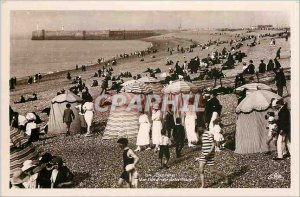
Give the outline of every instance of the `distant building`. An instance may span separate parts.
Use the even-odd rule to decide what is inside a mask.
[[[273,25],[259,25],[258,24],[257,29],[262,30],[266,30],[273,29]]]

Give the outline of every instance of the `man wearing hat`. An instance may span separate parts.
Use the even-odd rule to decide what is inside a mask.
[[[52,162],[53,168],[51,178],[51,188],[70,188],[73,183],[73,178],[74,176],[67,166],[64,165],[61,157],[55,156],[54,158],[53,156]]]
[[[205,103],[205,120],[207,121],[205,121],[207,125],[208,126],[211,120],[211,119],[213,112],[217,112],[219,116],[220,116],[222,108],[222,106],[216,96],[217,96],[217,95],[216,91],[212,91],[211,95],[210,93],[210,97]]]
[[[279,68],[275,70],[275,82],[277,89],[277,94],[282,97],[283,95],[283,91],[284,85],[286,88],[286,81],[284,73],[282,69],[280,68]]]
[[[287,107],[287,103],[284,103],[283,100],[278,100],[274,99],[272,103],[272,108],[277,112],[278,120],[278,130],[277,149],[277,157],[273,159],[276,160],[281,160],[285,157],[288,157],[290,152],[290,148],[291,136],[290,131],[291,133],[290,123],[291,125],[290,118],[290,113]],[[286,149],[286,147],[288,149],[288,153]]]
[[[255,74],[255,66],[253,65],[253,61],[251,60],[249,61],[250,63],[247,68],[247,73],[249,74],[253,74],[251,75]]]
[[[259,65],[259,73],[265,73],[266,71],[266,65],[262,59],[261,62]]]
[[[37,178],[37,183],[40,189],[41,188],[51,188],[51,178],[53,167],[51,163],[50,162],[52,161],[53,157],[50,153],[45,153],[40,157],[39,161],[39,165],[40,171]]]

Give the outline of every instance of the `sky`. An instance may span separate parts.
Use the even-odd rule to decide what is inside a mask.
[[[33,30],[37,30],[37,23],[39,29],[52,30],[60,30],[63,25],[65,30],[97,30],[120,29],[177,29],[181,25],[184,29],[207,28],[220,28],[227,27],[231,28],[244,27],[248,27],[254,25],[261,25],[270,24],[276,26],[289,26],[289,12],[283,12],[249,11],[163,11],[31,11],[21,11],[11,11],[11,35],[16,36],[30,36]]]

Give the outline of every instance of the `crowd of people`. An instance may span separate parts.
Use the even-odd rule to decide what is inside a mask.
[[[20,188],[33,189],[40,188],[47,189],[54,188],[52,189],[67,188],[71,188],[73,185],[73,180],[74,176],[70,170],[65,164],[60,156],[53,156],[49,153],[45,153],[37,160],[26,160],[21,168],[21,169],[15,171],[11,179],[10,184],[10,189],[16,189]]]
[[[123,171],[118,182],[118,187],[138,187],[138,167],[139,158],[135,152],[151,150],[158,155],[160,162],[160,169],[168,169],[172,147],[175,147],[176,159],[183,156],[182,151],[187,142],[188,148],[201,147],[201,156],[195,159],[199,162],[201,187],[204,187],[205,180],[204,173],[205,166],[211,166],[212,171],[219,175],[229,184],[230,180],[227,176],[215,168],[215,151],[222,151],[225,147],[226,141],[223,135],[222,112],[222,106],[218,99],[216,90],[209,88],[202,92],[204,111],[196,113],[193,109],[193,103],[189,102],[188,109],[181,117],[176,117],[172,105],[167,106],[167,111],[163,113],[160,105],[154,105],[150,113],[141,110],[139,118],[139,129],[136,141],[136,149],[132,150],[128,145],[128,139],[120,138],[117,142],[123,151]],[[45,153],[38,161],[28,160],[23,163],[23,167],[15,172],[10,182],[12,188],[63,188],[72,186],[74,175],[65,165],[61,157]],[[198,73],[203,64],[206,69],[211,66],[222,63],[224,68],[234,67],[236,61],[241,62],[246,55],[238,49],[243,45],[243,41],[252,39],[255,45],[259,43],[258,38],[254,36],[238,36],[232,41],[209,40],[207,43],[199,45],[203,50],[212,45],[217,45],[229,42],[230,50],[223,48],[221,52],[216,51],[201,59],[197,56],[188,61],[185,59],[181,67],[178,60],[174,67],[169,69],[170,76],[166,78],[165,83],[177,80],[191,81],[189,74]],[[281,160],[289,156],[290,146],[290,113],[285,102],[281,100],[272,100],[273,113],[267,119],[269,123],[269,138],[266,144],[277,143],[277,157],[273,160]],[[94,115],[94,108],[93,99],[81,76],[76,76],[73,80],[69,71],[66,78],[74,85],[69,90],[82,98],[82,102],[74,108],[78,111],[80,123],[80,133],[88,137],[92,136],[92,126]],[[244,76],[248,74],[263,73],[270,71],[275,72],[275,79],[278,95],[283,96],[283,89],[286,85],[286,80],[281,66],[278,60],[280,56],[280,47],[274,60],[270,59],[267,66],[262,59],[257,70],[251,59],[248,66],[244,61],[243,71],[236,76],[235,83],[236,88],[246,83]],[[38,115],[34,113],[24,116],[12,111],[12,116],[10,122],[12,127],[18,128],[30,139],[29,143],[37,140],[41,131],[47,132],[47,126],[38,129],[37,125],[40,120]],[[94,73],[94,78],[103,77],[100,94],[105,93],[110,90],[120,91],[124,82],[122,78],[133,77],[136,81],[141,75],[134,76],[129,72],[123,72],[117,76],[112,76],[114,69],[107,64]],[[75,116],[70,104],[68,102],[63,114],[63,121],[67,126],[66,136],[71,135],[70,129]],[[148,50],[131,54],[120,54],[120,58],[127,58],[133,55],[143,57],[147,54],[158,52],[149,48]],[[195,45],[185,48],[178,45],[177,51],[183,53],[192,51]],[[148,69],[152,77],[161,70]],[[237,102],[241,102],[246,96],[245,90]],[[92,87],[99,86],[97,79],[93,79]],[[98,64],[103,63],[105,58],[98,58]],[[224,77],[221,70],[216,70],[219,76]],[[113,59],[111,65],[117,65],[117,59]],[[22,96],[19,103],[26,102],[26,99]],[[57,95],[64,94],[66,90],[62,89]],[[174,61],[168,60],[167,64],[172,65]],[[109,90],[109,81],[113,84]],[[82,71],[87,70],[83,64]],[[168,48],[170,53],[175,50]],[[210,75],[207,69],[205,75]],[[270,36],[266,34],[258,37]],[[198,130],[199,126],[203,129]]]

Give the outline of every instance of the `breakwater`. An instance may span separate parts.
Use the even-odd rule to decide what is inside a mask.
[[[131,40],[144,38],[158,35],[160,34],[156,32],[151,30],[116,30],[94,31],[63,31],[65,30],[58,31],[38,30],[32,32],[32,40]]]

